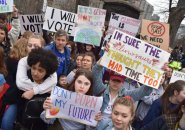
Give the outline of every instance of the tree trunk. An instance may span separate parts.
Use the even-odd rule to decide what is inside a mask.
[[[177,7],[171,9],[171,13],[170,11],[169,16],[168,22],[170,25],[170,47],[174,47],[176,45],[174,45],[176,34],[178,30],[178,27],[179,29],[181,23],[184,18],[185,12],[185,4],[184,0],[179,0],[177,6]]]

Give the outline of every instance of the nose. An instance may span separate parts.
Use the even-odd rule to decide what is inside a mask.
[[[80,86],[81,90],[82,89],[84,88],[84,84],[82,83]]]
[[[33,71],[33,75],[36,76],[38,74],[37,71]]]
[[[85,63],[87,63],[87,60],[82,61]]]
[[[121,115],[118,115],[116,119],[119,121],[121,120]]]

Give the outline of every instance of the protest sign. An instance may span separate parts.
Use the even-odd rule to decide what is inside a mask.
[[[13,0],[0,0],[0,13],[13,12]]]
[[[53,107],[49,110],[46,111],[46,117],[49,118],[60,118],[67,119],[82,123],[88,125],[92,126],[96,126],[97,125],[97,121],[93,120],[95,119],[95,115],[99,112],[102,105],[103,99],[102,97],[89,96],[87,95],[82,94],[69,91],[59,87],[55,86],[52,91],[50,96],[53,104]]]
[[[117,30],[115,30],[112,36],[110,43],[111,46],[108,52],[105,52],[101,61],[101,65],[102,65],[125,76],[137,81],[141,83],[154,88],[158,88],[161,79],[163,74],[163,72],[161,69],[163,65],[167,62],[170,55],[169,53],[164,51],[161,49],[147,43],[141,40],[122,32]]]
[[[74,30],[75,22],[76,18],[76,14],[71,12],[66,11],[57,9],[51,7],[47,7],[46,10],[45,17],[45,21],[43,27],[43,29],[50,31],[55,32],[60,29],[62,29],[66,31],[69,35],[72,35],[72,33]]]
[[[44,19],[42,14],[34,14],[32,15],[19,15],[20,22],[21,24],[20,23],[21,27],[21,34],[22,34],[26,31],[31,31],[35,33],[42,33],[42,30]]]
[[[83,43],[90,44],[97,46],[101,45],[100,44],[101,39],[102,35],[102,31],[104,24],[106,14],[106,10],[101,9],[97,8],[95,8],[83,6],[78,5],[77,20],[77,27],[75,27],[75,30],[74,41]]]
[[[185,81],[185,73],[179,71],[173,70],[173,72],[169,83],[172,83],[178,80],[182,80]]]
[[[111,15],[109,25],[106,36],[105,35],[104,41],[105,39],[104,43],[108,43],[106,42],[110,41],[110,39],[115,29],[119,30],[133,36],[136,36],[137,33],[140,25],[140,20],[135,19],[133,18],[118,14],[114,13],[111,13]]]
[[[73,71],[72,71],[67,75],[66,80],[67,78],[67,83],[70,84],[71,84],[74,79],[76,73]]]
[[[164,23],[156,21],[144,20],[143,18],[142,22],[141,33],[140,39],[145,41],[162,49],[168,51],[169,45],[169,24]]]

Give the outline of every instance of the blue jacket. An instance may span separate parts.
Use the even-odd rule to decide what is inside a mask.
[[[161,98],[160,98],[156,100],[152,103],[152,104],[147,114],[143,120],[142,126],[143,125],[144,126],[151,122],[152,121],[163,114],[162,111],[162,107]],[[173,109],[177,106],[176,105],[171,103],[170,105],[169,103],[169,109]]]
[[[108,86],[104,84],[103,85],[102,79],[103,71],[103,67],[100,66],[96,64],[93,68],[93,94],[96,95],[100,92],[104,90],[106,90],[103,93],[103,104],[101,110],[102,111],[104,111],[106,107],[107,107],[110,100],[109,94],[110,92],[109,86]],[[139,88],[132,90],[126,90],[123,86],[118,93],[118,97],[127,96],[127,95],[132,97],[134,101],[137,101],[141,99],[142,97],[147,96],[152,92],[152,88],[148,87],[143,85]]]
[[[63,75],[67,75],[68,70],[70,65],[70,50],[66,47],[64,47],[64,52],[65,58],[64,65],[63,67],[59,61],[59,64],[57,72],[57,76],[60,76],[62,74]],[[51,50],[57,57],[58,59],[58,61],[62,54],[63,53],[61,53],[57,50],[55,42],[52,43],[45,47],[45,49]]]
[[[140,129],[141,130],[169,130],[167,126],[166,122],[163,116],[161,116],[157,118],[151,122]]]
[[[97,126],[96,130],[112,130],[113,128],[113,124],[111,119],[102,119]],[[130,129],[128,130],[134,130],[130,125]]]

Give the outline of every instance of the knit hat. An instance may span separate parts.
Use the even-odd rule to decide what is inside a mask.
[[[3,75],[1,73],[0,75],[0,86],[1,86],[6,82]]]

